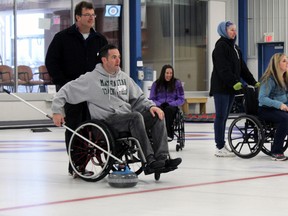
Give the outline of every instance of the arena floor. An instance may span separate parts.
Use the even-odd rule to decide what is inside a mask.
[[[130,215],[145,216],[149,215],[166,216],[190,216],[194,215],[209,216],[237,216],[250,215],[269,216],[267,215],[287,216],[288,212],[287,204],[288,200],[288,162],[273,161],[267,156],[262,153],[251,159],[242,159],[237,157],[229,158],[218,158],[214,156],[215,145],[213,141],[213,123],[185,123],[186,137],[185,149],[176,153],[175,140],[169,143],[170,152],[172,157],[182,157],[183,162],[177,170],[161,175],[160,181],[155,181],[153,175],[140,175],[138,184],[132,188],[114,188],[108,185],[106,178],[98,182],[89,183],[79,179],[73,179],[67,173],[67,167],[68,159],[64,145],[64,129],[52,127],[48,129],[52,132],[34,132],[29,129],[14,129],[0,130],[0,160],[1,164],[0,191],[0,216],[55,216],[104,215],[125,216]]]

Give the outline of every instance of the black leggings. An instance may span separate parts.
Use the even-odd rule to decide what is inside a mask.
[[[166,106],[165,108],[161,107],[160,107],[163,111],[165,115],[166,126],[167,132],[168,137],[169,137],[173,138],[174,132],[174,126],[173,128],[174,119],[175,119],[178,108],[179,107],[171,106]]]

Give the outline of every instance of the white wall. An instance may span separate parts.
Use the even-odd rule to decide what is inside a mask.
[[[247,61],[247,66],[253,75],[256,80],[257,80],[261,79],[258,77],[258,59],[256,58],[248,58]]]
[[[219,36],[217,32],[217,28],[219,23],[226,20],[226,2],[220,1],[208,1],[208,42],[207,59],[208,64],[209,90],[210,88],[210,79],[213,68],[212,57],[212,53],[216,42],[219,38]],[[215,111],[213,97],[209,97],[208,100],[206,107],[206,112],[209,113],[214,113]],[[197,112],[198,106],[196,106],[191,108],[192,111]],[[208,93],[205,94],[207,95],[201,95],[203,96],[207,96],[208,98]],[[188,93],[185,93],[185,94],[187,98]]]
[[[208,46],[207,57],[209,64],[208,63],[208,68],[209,78],[211,77],[211,73],[213,69],[212,57],[212,53],[216,42],[219,38],[219,36],[217,32],[217,28],[220,22],[225,21],[226,19],[225,13],[226,9],[226,4],[225,2],[215,1],[209,1],[208,4]],[[210,87],[210,81],[209,83],[209,89]]]
[[[9,95],[6,93],[0,93],[0,105],[1,109],[0,116],[0,121],[10,121],[33,120],[47,120],[48,118],[43,114],[37,110],[29,106],[23,102],[16,98],[11,95]],[[19,94],[15,94],[42,111],[47,114],[51,116],[51,100],[53,96],[54,95],[43,93],[17,93]]]

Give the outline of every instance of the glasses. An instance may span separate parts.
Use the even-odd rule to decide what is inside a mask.
[[[93,18],[96,18],[96,15],[94,14],[84,14],[80,15],[82,16],[91,18],[89,17]]]

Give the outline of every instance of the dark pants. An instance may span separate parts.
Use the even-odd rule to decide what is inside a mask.
[[[226,123],[232,107],[234,100],[235,95],[229,94],[214,94],[214,102],[215,106],[216,116],[214,123],[214,133],[216,146],[218,149],[222,149],[224,147],[225,143],[225,135]]]
[[[130,132],[132,136],[136,138],[139,142],[145,156],[154,155],[155,158],[161,157],[163,155],[168,156],[168,149],[167,134],[165,128],[165,120],[160,120],[157,116],[153,117],[149,111],[143,113],[135,112],[124,114],[116,114],[109,117],[105,120],[110,127],[119,132]],[[147,130],[151,135],[153,144],[152,146],[147,134]]]
[[[73,105],[73,104],[66,103],[64,107],[65,111],[65,125],[71,129],[74,130],[76,130],[79,125],[84,122],[90,119],[91,119],[87,104],[87,102],[83,102],[83,103]],[[65,140],[67,153],[68,153],[68,149],[71,136],[72,136],[72,132],[71,132],[68,130],[66,130],[65,133]],[[71,174],[73,170],[69,162],[69,166],[68,170]]]
[[[263,120],[275,123],[276,127],[276,131],[274,135],[274,141],[271,149],[271,153],[274,154],[282,154],[284,153],[283,149],[284,141],[285,138],[288,133],[288,113],[284,111],[279,110],[279,109],[263,107],[259,107],[258,112],[258,114],[259,118],[263,119]]]
[[[174,125],[173,127],[174,119],[175,119],[178,108],[179,107],[171,106],[167,106],[164,108],[160,107],[163,111],[165,115],[165,119],[167,132],[168,137],[173,138],[174,132]]]

